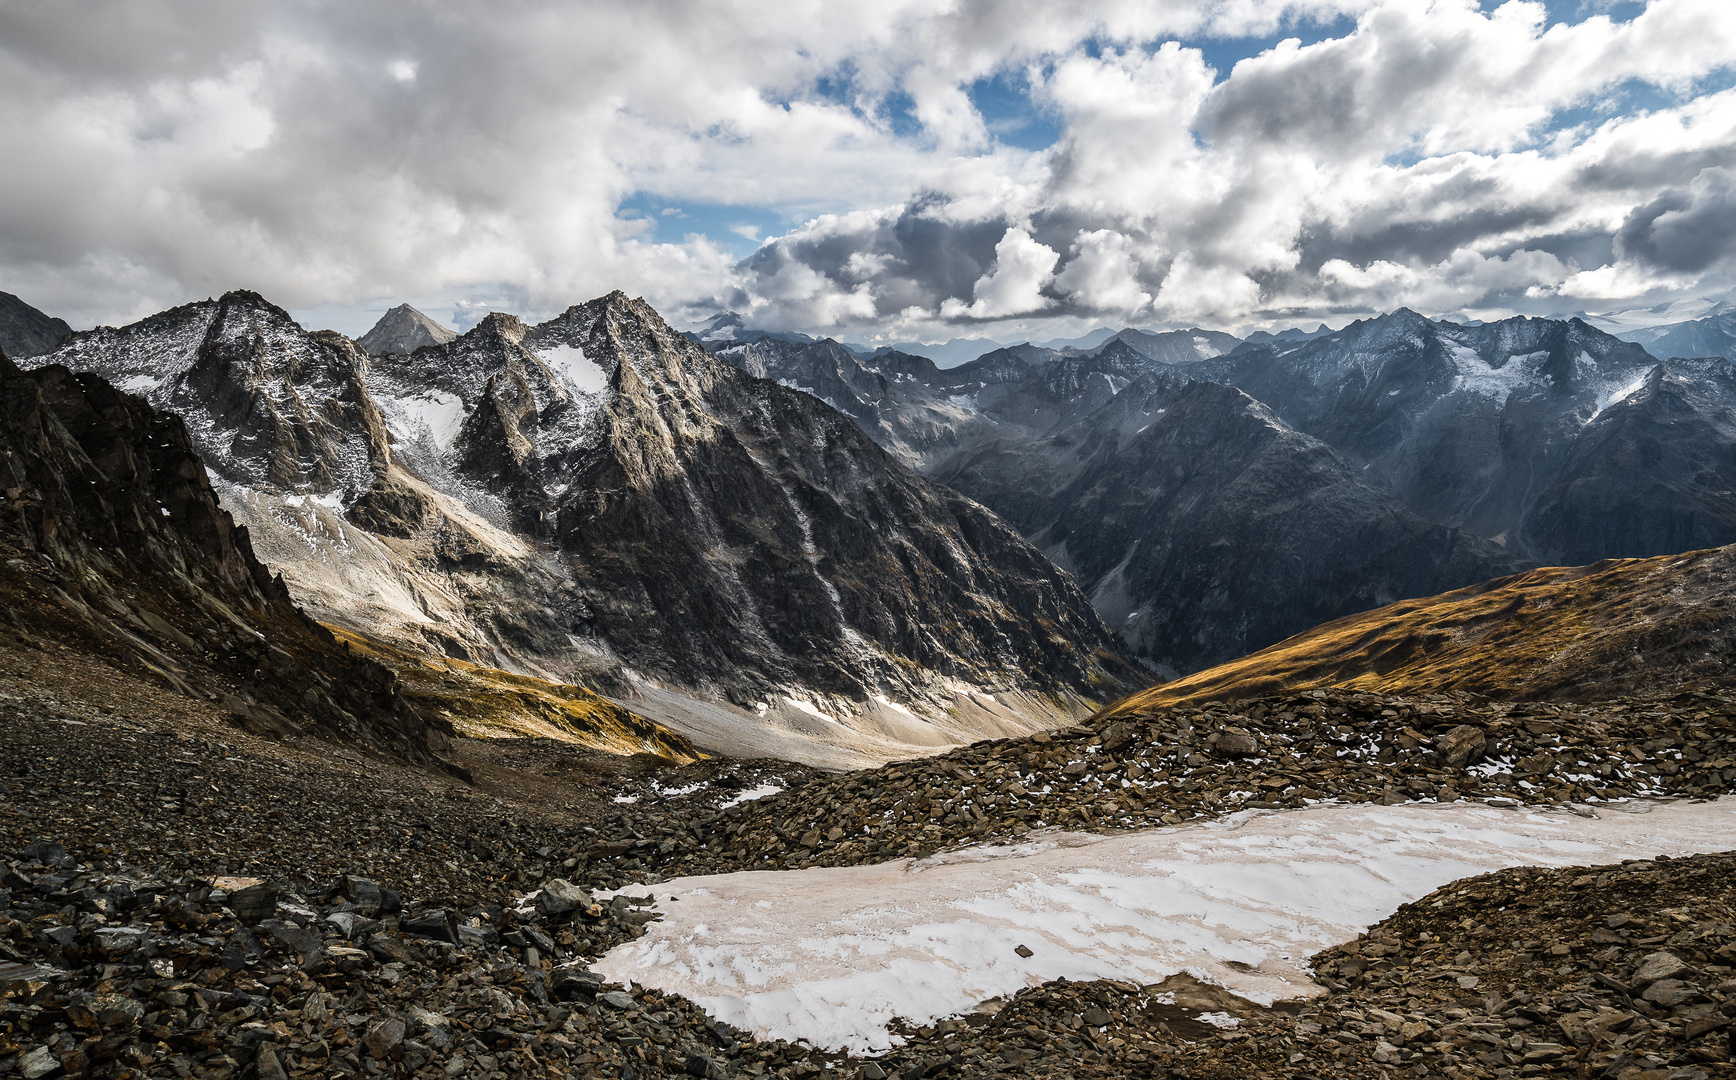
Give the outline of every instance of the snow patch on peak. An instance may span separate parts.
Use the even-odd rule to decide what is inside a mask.
[[[1639,373],[1630,381],[1624,384],[1610,384],[1599,397],[1597,408],[1584,422],[1590,424],[1610,408],[1631,398],[1643,390],[1650,380],[1654,368]]]
[[[1495,367],[1486,362],[1475,348],[1459,344],[1448,345],[1449,354],[1458,373],[1455,389],[1488,397],[1503,402],[1514,392],[1539,386],[1545,381],[1539,367],[1549,353],[1544,351],[1509,356],[1502,365]]]
[[[603,367],[587,356],[582,348],[562,343],[540,350],[537,354],[544,364],[561,379],[570,390],[587,397],[599,397],[609,392],[609,376]]]
[[[442,455],[450,452],[457,438],[466,415],[464,403],[458,395],[431,388],[401,395],[392,393],[389,387],[377,383],[370,389],[390,432],[401,442],[413,442],[426,437]]]
[[[837,724],[838,722],[834,717],[822,711],[810,702],[785,694],[784,698],[790,705],[798,710],[828,723]]]

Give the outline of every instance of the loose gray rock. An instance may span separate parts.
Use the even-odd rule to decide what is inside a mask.
[[[1635,971],[1630,982],[1637,987],[1643,987],[1660,980],[1676,979],[1692,970],[1689,964],[1672,952],[1660,951],[1648,955]]]
[[[563,879],[555,879],[545,884],[536,899],[537,909],[546,916],[563,914],[577,909],[590,902],[589,893]]]
[[[1434,739],[1435,751],[1444,767],[1456,770],[1462,769],[1483,759],[1487,746],[1487,737],[1483,729],[1469,725],[1458,725]]]

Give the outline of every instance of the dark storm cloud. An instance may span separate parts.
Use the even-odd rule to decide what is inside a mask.
[[[1668,270],[1698,273],[1736,253],[1736,172],[1720,167],[1704,169],[1688,187],[1669,189],[1628,216],[1620,230],[1616,242],[1622,252]]]
[[[744,273],[769,281],[795,263],[821,274],[843,292],[867,282],[874,290],[876,315],[891,316],[912,306],[933,309],[949,297],[969,296],[975,283],[994,265],[996,246],[1009,226],[1004,218],[959,222],[945,219],[943,199],[932,195],[920,197],[890,216],[856,216],[830,230],[804,229],[764,245],[740,265]]]

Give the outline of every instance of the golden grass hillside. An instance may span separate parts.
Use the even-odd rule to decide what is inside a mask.
[[[399,678],[404,696],[418,707],[449,720],[460,735],[475,738],[549,738],[616,754],[650,754],[683,764],[703,757],[686,738],[587,689],[515,674],[459,660],[413,653],[328,623],[328,628],[340,641],[391,669]]]
[[[1427,598],[1410,600],[1335,620],[1244,657],[1122,699],[1097,715],[1122,716],[1189,701],[1258,697],[1265,694],[1331,687],[1397,694],[1467,691],[1493,697],[1597,700],[1624,695],[1666,694],[1709,685],[1727,685],[1736,671],[1736,549],[1735,545],[1654,558],[1609,560],[1578,568],[1544,568]]]

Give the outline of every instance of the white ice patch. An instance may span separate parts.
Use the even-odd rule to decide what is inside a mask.
[[[788,695],[784,695],[786,701],[793,707],[818,719],[831,723],[838,723],[835,718],[820,710],[810,702],[795,698]]]
[[[632,981],[689,997],[719,1018],[758,1034],[868,1052],[893,1045],[886,1026],[895,1015],[922,1024],[1050,980],[1116,978],[1151,984],[1183,970],[1260,1004],[1319,992],[1305,971],[1309,955],[1353,936],[1448,881],[1516,865],[1572,866],[1728,849],[1736,822],[1736,797],[1709,803],[1599,807],[1591,819],[1559,811],[1493,809],[1479,804],[1325,807],[1273,813],[1246,812],[1214,823],[1098,837],[1062,833],[1010,848],[977,848],[917,862],[683,878],[656,886],[657,896],[678,896],[643,938],[611,950],[595,967],[613,982]],[[1026,960],[1013,951],[1023,943],[1034,953]]]
[[[1644,388],[1650,375],[1650,369],[1641,373],[1625,385],[1613,386],[1600,396],[1598,407],[1585,422],[1589,424],[1609,408],[1633,396]]]
[[[1208,338],[1201,336],[1194,336],[1191,340],[1196,354],[1202,359],[1210,359],[1223,354],[1224,350],[1213,345]]]
[[[586,356],[581,348],[562,344],[551,347],[537,354],[542,361],[565,382],[570,389],[588,397],[600,397],[608,392],[608,375],[602,367]]]
[[[135,374],[117,380],[115,384],[118,388],[127,393],[149,398],[152,393],[161,388],[166,381],[166,377],[147,374]]]
[[[412,396],[389,398],[378,398],[390,426],[396,429],[392,433],[400,439],[411,440],[425,434],[441,454],[448,453],[454,445],[466,415],[463,401],[457,395],[430,388]]]
[[[766,798],[781,793],[785,788],[769,782],[741,792],[720,805],[719,809],[725,809],[748,802]]]
[[[911,710],[900,704],[892,701],[885,695],[880,694],[874,695],[874,700],[882,706],[893,710],[913,719],[917,718]]]
[[[1459,381],[1455,389],[1477,394],[1505,402],[1513,392],[1541,385],[1544,379],[1536,369],[1549,354],[1545,351],[1510,356],[1500,368],[1490,367],[1473,348],[1461,345],[1451,345],[1450,352],[1459,374]]]
[[[948,403],[954,406],[974,413],[980,411],[977,396],[973,394],[954,394],[947,398]]]

